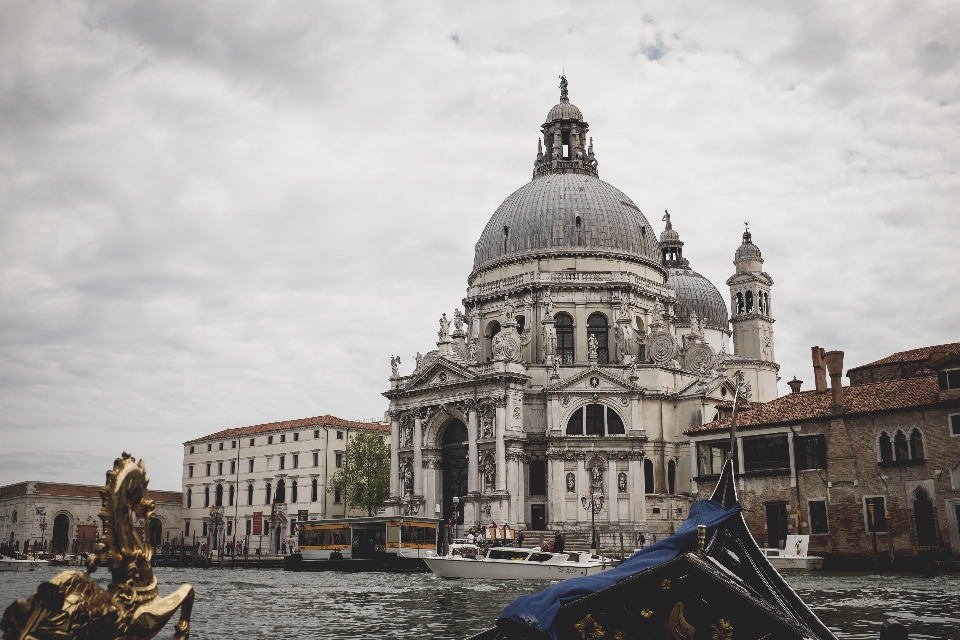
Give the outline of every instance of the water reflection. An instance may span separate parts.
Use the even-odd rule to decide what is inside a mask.
[[[236,570],[156,569],[162,595],[184,582],[192,583],[197,591],[191,637],[199,640],[216,638],[249,640],[254,637],[431,638],[466,638],[492,626],[503,607],[520,595],[544,588],[546,582],[442,580],[428,574],[375,574],[287,573],[276,570]],[[934,577],[822,573],[787,577],[789,582],[839,638],[877,639],[881,620],[892,615],[908,626],[911,638],[946,638],[960,640],[960,576]],[[58,572],[50,569],[43,572],[0,575],[0,602],[3,606],[32,592],[40,581]],[[95,574],[105,586],[110,577],[101,570]],[[172,625],[159,637],[172,638]]]

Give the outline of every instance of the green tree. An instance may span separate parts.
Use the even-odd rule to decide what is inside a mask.
[[[383,437],[379,433],[362,431],[350,440],[344,452],[342,466],[332,477],[327,491],[331,493],[339,489],[347,503],[367,510],[368,515],[373,515],[389,497],[389,484],[390,464],[388,450]]]

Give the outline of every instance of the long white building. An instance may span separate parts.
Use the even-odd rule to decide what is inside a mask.
[[[374,431],[388,437],[390,425],[374,422],[357,422],[327,415],[225,430],[184,443],[183,481],[183,536],[188,539],[201,538],[211,545],[215,518],[223,520],[216,528],[229,539],[252,536],[251,546],[275,553],[287,537],[293,534],[296,520],[367,515],[351,508],[340,492],[328,492],[330,479],[341,466],[346,446],[357,433]]]

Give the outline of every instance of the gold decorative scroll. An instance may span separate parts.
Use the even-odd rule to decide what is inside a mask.
[[[103,524],[103,534],[93,555],[87,559],[87,570],[64,571],[49,581],[40,584],[36,592],[25,601],[16,601],[7,608],[0,622],[4,640],[100,640],[113,639],[136,640],[152,638],[161,630],[179,607],[181,616],[175,626],[175,640],[187,640],[194,593],[192,585],[183,585],[166,597],[158,597],[157,581],[151,569],[151,548],[145,542],[155,507],[147,492],[148,480],[142,458],[138,463],[125,451],[107,474],[106,485],[100,491],[102,506],[99,516]],[[112,580],[106,592],[90,577],[100,566],[111,571]],[[134,524],[135,515],[143,522],[141,532]]]

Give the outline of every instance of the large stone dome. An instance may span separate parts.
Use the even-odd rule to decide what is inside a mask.
[[[728,330],[728,313],[725,300],[716,287],[707,278],[685,266],[678,266],[668,268],[668,277],[665,284],[676,291],[678,303],[675,310],[676,320],[681,323],[689,322],[691,312],[695,311],[702,322],[708,325]]]
[[[501,204],[487,224],[475,248],[474,272],[513,258],[530,257],[572,253],[617,256],[659,265],[656,234],[639,208],[620,190],[590,174],[557,172],[540,175],[513,193]]]

